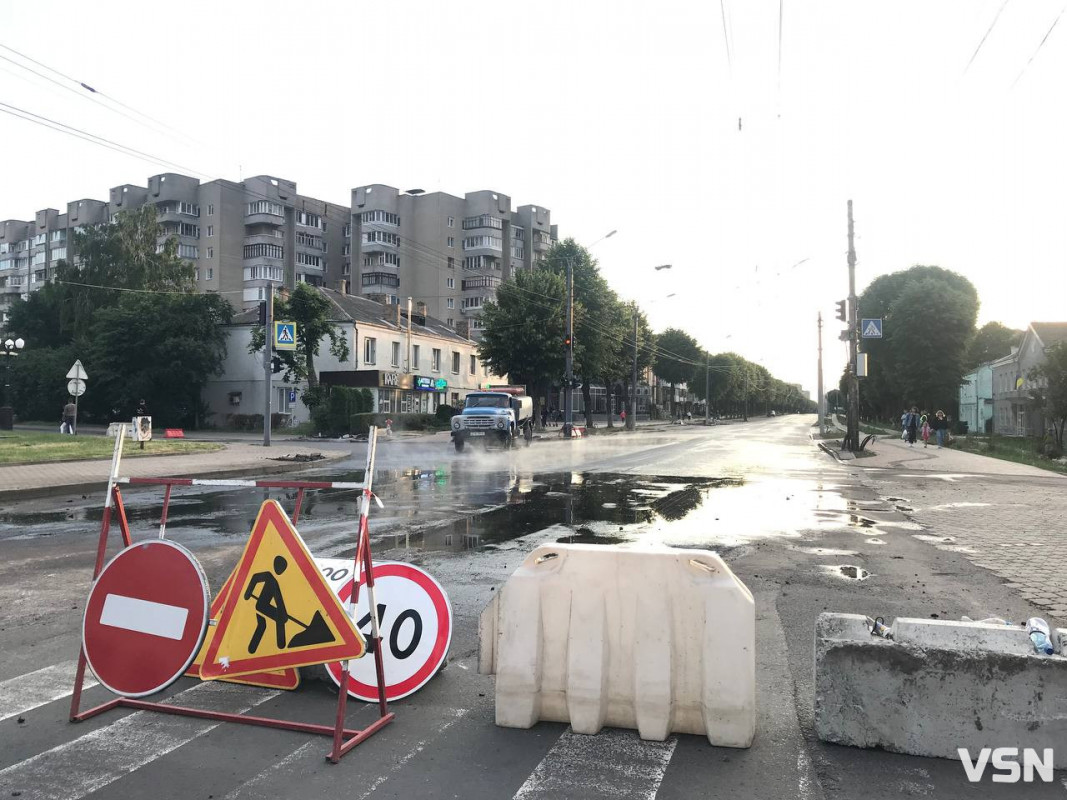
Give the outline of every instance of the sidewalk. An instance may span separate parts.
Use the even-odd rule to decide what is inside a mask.
[[[231,444],[218,451],[180,455],[128,458],[123,460],[120,472],[123,477],[233,477],[242,476],[255,477],[316,466],[349,456],[349,452],[335,448],[327,450],[314,447],[304,442],[288,442],[268,449],[251,444]],[[89,491],[105,487],[109,476],[111,459],[89,461],[58,462],[0,467],[0,499],[19,499]],[[304,454],[320,454],[325,458],[312,462],[288,462],[271,460],[297,452]]]
[[[886,436],[867,445],[876,455],[844,462],[850,469],[861,471],[862,480],[923,528],[913,536],[943,551],[955,553],[1002,578],[1007,588],[1014,590],[1058,624],[1067,624],[1067,575],[1062,568],[1067,559],[1067,477],[1061,473],[955,449],[908,445],[896,436]],[[987,608],[989,615],[1002,615],[1001,609]]]

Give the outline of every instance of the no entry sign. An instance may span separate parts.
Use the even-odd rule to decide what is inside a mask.
[[[175,681],[190,664],[201,646],[207,625],[208,589],[206,578],[199,564],[185,548],[166,540],[152,540],[133,545],[121,551],[106,565],[91,589],[83,620],[83,647],[88,664],[100,683],[113,692],[128,697],[142,697],[162,690]]]
[[[452,631],[452,610],[444,590],[432,576],[415,566],[397,562],[379,562],[374,565],[375,586],[381,636],[387,699],[393,701],[410,695],[431,679],[446,661]],[[374,659],[366,658],[349,662],[349,695],[368,702],[377,702],[378,693]],[[352,595],[351,560],[316,559],[317,564],[338,593],[341,602],[347,602]],[[356,625],[366,637],[371,631],[368,594],[362,582],[355,614]],[[341,667],[340,663],[327,663],[327,669],[335,683],[340,684]],[[347,579],[338,587],[334,581],[339,574]]]

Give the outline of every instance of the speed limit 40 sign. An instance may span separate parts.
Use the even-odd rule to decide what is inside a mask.
[[[382,645],[387,700],[392,701],[408,696],[423,686],[445,664],[452,633],[452,610],[444,590],[434,578],[420,568],[402,562],[379,562],[374,564],[375,591]],[[369,656],[349,662],[348,695],[368,702],[377,702],[378,695],[374,658]],[[322,572],[343,603],[352,596],[352,561],[341,559],[315,559]],[[368,639],[371,633],[371,616],[365,583],[361,582],[355,617],[356,626]],[[340,684],[341,664],[330,663],[325,666],[335,683]]]

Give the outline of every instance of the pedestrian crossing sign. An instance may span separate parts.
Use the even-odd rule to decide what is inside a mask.
[[[201,678],[210,679],[360,658],[366,653],[365,641],[325,579],[300,536],[277,501],[269,500],[263,503],[237,568],[200,671]]]
[[[862,338],[883,338],[883,320],[879,318],[874,319],[861,319],[861,334]]]
[[[296,349],[296,322],[274,322],[274,350],[289,350],[291,351]]]

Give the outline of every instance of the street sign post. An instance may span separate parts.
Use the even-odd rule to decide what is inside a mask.
[[[337,660],[358,659],[364,655],[366,646],[363,638],[326,582],[294,526],[277,501],[267,500],[262,505],[243,553],[235,570],[232,586],[223,604],[215,633],[205,654],[200,674],[207,679],[311,665]]]
[[[105,567],[91,589],[84,613],[82,643],[88,665],[101,683],[112,692],[127,697],[141,697],[161,691],[182,675],[200,648],[207,627],[208,587],[206,578],[198,562],[185,548],[166,540],[149,540],[124,548]]]
[[[84,381],[88,381],[88,376],[84,369],[80,359],[75,361],[65,377],[69,379],[76,379]]]
[[[68,393],[74,397],[75,407],[75,426],[77,423],[77,413],[78,399],[85,390],[85,383],[89,378],[79,358],[76,360],[68,372],[65,377],[69,379],[68,386]],[[82,391],[74,391],[80,385]]]
[[[68,394],[76,398],[80,397],[86,391],[86,385],[84,381],[80,379],[69,379],[67,385]]]
[[[883,320],[879,318],[875,319],[861,319],[861,334],[862,338],[883,338]]]
[[[376,562],[373,570],[382,646],[387,700],[393,701],[410,695],[427,683],[439,670],[446,660],[453,628],[452,610],[446,594],[438,582],[425,571],[411,564],[396,562]],[[349,663],[348,694],[366,702],[375,702],[378,696],[374,663],[367,659]],[[317,563],[343,602],[347,604],[352,594],[351,561],[339,559],[317,559]],[[354,617],[359,628],[370,631],[370,608],[363,575]],[[340,686],[341,664],[331,663],[325,665],[334,682]],[[335,579],[342,575],[341,586]]]

